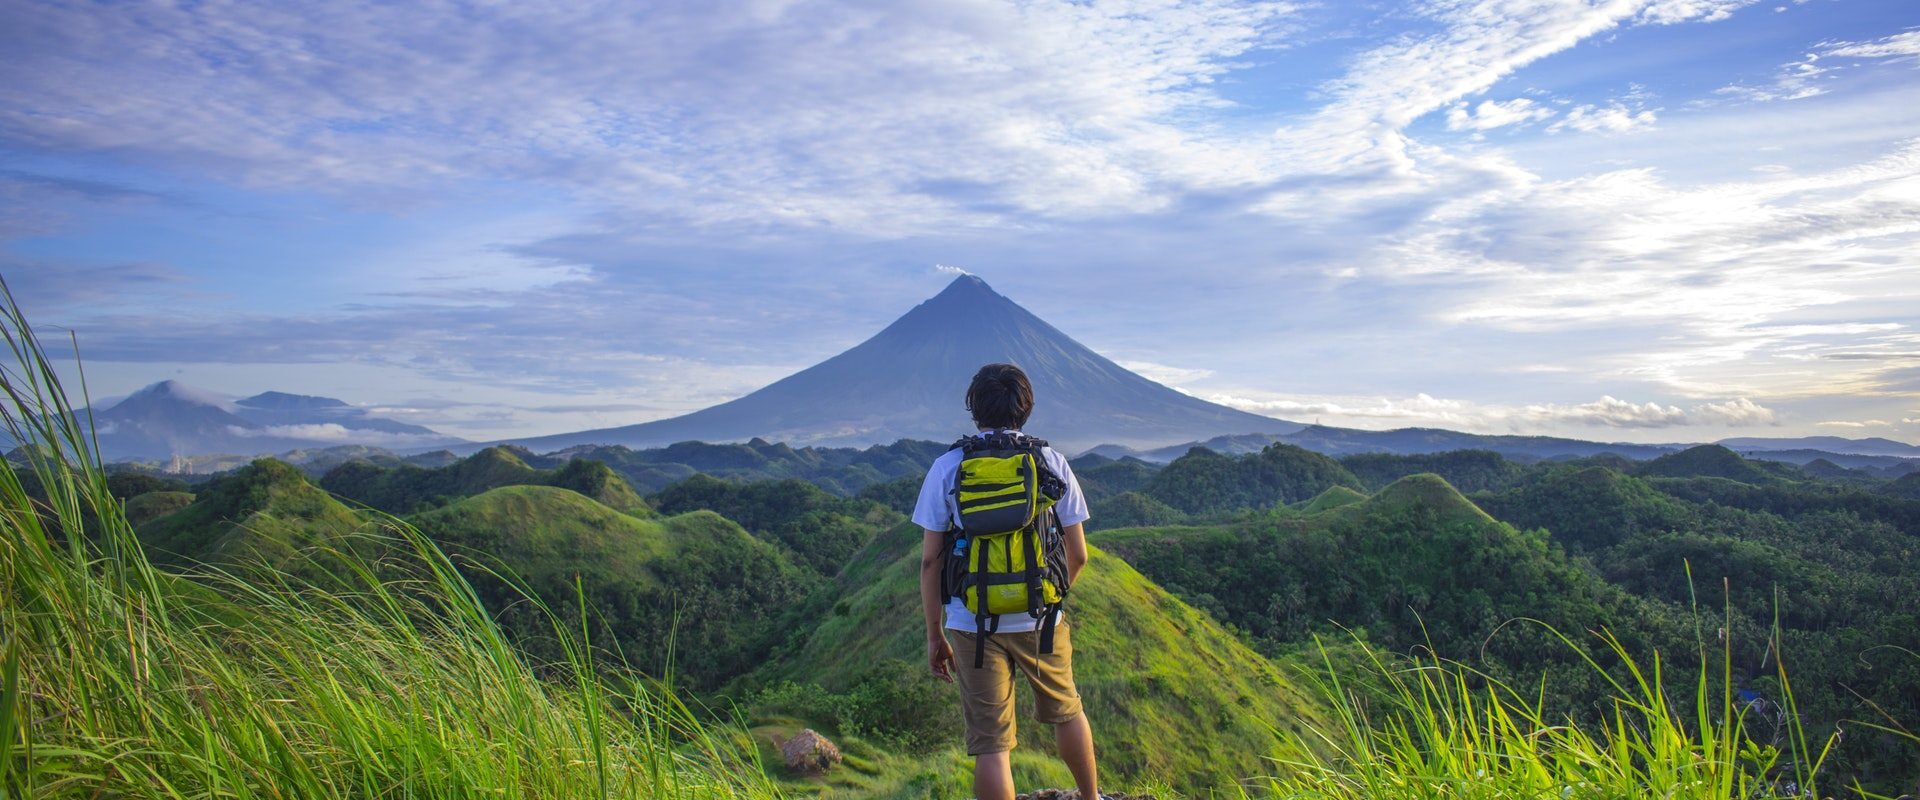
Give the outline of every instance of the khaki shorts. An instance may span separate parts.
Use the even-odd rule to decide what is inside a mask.
[[[1013,671],[1016,666],[1025,675],[1034,693],[1036,720],[1047,725],[1069,722],[1081,713],[1082,705],[1072,674],[1069,626],[1063,621],[1056,627],[1053,654],[1038,654],[1039,631],[996,633],[987,637],[984,665],[975,670],[976,633],[954,629],[946,629],[956,659],[952,669],[961,688],[966,729],[965,742],[969,756],[1012,750],[1016,746]]]

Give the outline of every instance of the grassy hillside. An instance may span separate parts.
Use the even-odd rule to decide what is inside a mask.
[[[1066,618],[1072,627],[1077,682],[1100,742],[1102,763],[1121,786],[1165,781],[1192,793],[1232,786],[1236,779],[1263,772],[1274,741],[1272,729],[1297,731],[1328,721],[1328,710],[1268,661],[1252,651],[1211,618],[1163,590],[1119,559],[1097,550],[1070,597]],[[811,633],[754,677],[761,684],[790,680],[838,690],[852,687],[876,669],[876,663],[892,659],[924,672],[924,636],[917,596],[920,530],[901,524],[862,550],[838,579],[839,600],[818,619]],[[1022,699],[1021,748],[1048,750],[1052,731],[1030,720],[1030,701]],[[846,776],[845,787],[853,796],[880,790],[900,767]],[[958,697],[944,690],[938,700],[957,707]],[[949,741],[958,745],[959,728],[952,728]],[[951,761],[953,756],[936,753],[928,759]]]
[[[1329,488],[1305,503],[1298,505],[1300,512],[1308,514],[1315,514],[1366,500],[1367,495],[1344,486],[1335,486]]]
[[[174,564],[197,562],[231,564],[246,561],[275,565],[293,563],[297,551],[323,544],[334,544],[365,524],[361,516],[307,481],[299,469],[273,459],[261,459],[229,475],[200,485],[192,502],[174,513],[147,520],[138,530],[140,539],[157,561]]]
[[[581,623],[576,598],[584,595],[596,640],[623,652],[625,661],[655,676],[674,672],[694,687],[710,687],[754,667],[775,628],[774,618],[807,595],[820,580],[790,563],[779,550],[712,512],[697,512],[650,521],[617,512],[573,491],[544,486],[506,486],[409,518],[422,532],[461,560],[484,601],[498,610],[504,625],[535,653],[549,659],[559,655],[545,611],[526,604],[510,605],[523,591],[550,603],[552,613],[573,629]],[[509,571],[519,588],[487,571],[491,567]]]
[[[511,649],[451,566],[426,540],[403,527],[385,531],[387,562],[405,581],[364,580],[346,593],[284,573],[259,582],[216,572],[190,580],[154,567],[146,558],[83,428],[21,314],[0,283],[0,335],[18,362],[0,370],[0,427],[34,451],[0,468],[0,798],[104,797],[155,800],[183,798],[477,798],[683,797],[761,799],[775,797],[739,731],[709,726],[669,694],[641,683],[607,678],[582,658],[531,668]],[[310,485],[282,479],[283,464],[263,461],[207,498],[231,513],[275,509],[333,515]],[[205,510],[204,531],[176,523],[163,529],[169,540],[199,546],[227,539],[233,523]],[[371,579],[380,570],[341,551],[344,573]]]

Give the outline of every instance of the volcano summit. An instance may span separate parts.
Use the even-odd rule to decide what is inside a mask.
[[[1036,392],[1036,410],[1028,428],[1067,450],[1107,443],[1150,446],[1200,440],[1223,434],[1291,433],[1302,425],[1253,414],[1189,396],[1131,372],[1072,339],[975,277],[966,274],[858,346],[742,397],[682,416],[634,425],[514,440],[539,452],[586,444],[618,444],[641,449],[690,440],[721,442],[759,438],[799,445],[852,446],[889,443],[902,438],[947,441],[972,429],[962,400],[968,381],[980,365],[993,362],[1012,362],[1027,371]]]

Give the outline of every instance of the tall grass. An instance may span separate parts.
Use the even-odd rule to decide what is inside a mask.
[[[13,469],[0,469],[0,797],[261,798],[774,797],[751,741],[740,728],[711,726],[667,691],[639,680],[596,673],[581,632],[554,627],[569,656],[559,664],[530,665],[511,647],[449,560],[413,529],[389,519],[361,534],[385,543],[390,563],[371,564],[354,545],[331,549],[322,563],[336,579],[321,583],[280,575],[210,571],[187,578],[152,568],[109,489],[85,418],[74,415],[58,375],[6,288],[0,283],[0,328],[13,360],[0,366],[1,418],[19,449]]]
[[[1777,713],[1741,701],[1733,688],[1730,646],[1723,645],[1717,654],[1702,646],[1696,669],[1681,674],[1679,686],[1658,654],[1643,666],[1612,635],[1600,631],[1601,649],[1620,665],[1618,677],[1563,634],[1552,632],[1614,688],[1603,721],[1579,724],[1550,710],[1557,705],[1545,686],[1530,695],[1464,664],[1431,654],[1412,659],[1384,655],[1357,637],[1351,645],[1318,644],[1321,664],[1315,683],[1340,720],[1332,729],[1312,730],[1293,743],[1306,757],[1275,759],[1275,774],[1248,784],[1253,791],[1284,798],[1695,798],[1705,800],[1834,796],[1832,787],[1822,786],[1822,767],[1841,735],[1839,730],[1812,736],[1800,723],[1776,640],[1768,647],[1782,692]],[[1920,744],[1920,738],[1890,723],[1855,723]],[[1882,798],[1856,784],[1837,788],[1848,797]],[[1676,688],[1687,688],[1691,703],[1673,700]],[[1336,652],[1359,662],[1358,668],[1337,662]]]

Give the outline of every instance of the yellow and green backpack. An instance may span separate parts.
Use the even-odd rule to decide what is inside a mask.
[[[1040,653],[1052,653],[1055,623],[1069,587],[1064,540],[1053,506],[1064,493],[1065,483],[1048,468],[1041,449],[1047,442],[1015,432],[997,431],[960,439],[953,447],[963,452],[952,490],[961,525],[949,534],[945,578],[946,595],[958,598],[975,614],[980,646],[976,646],[975,668],[983,665],[986,638],[997,631],[1001,614],[1026,613],[1040,621]]]

